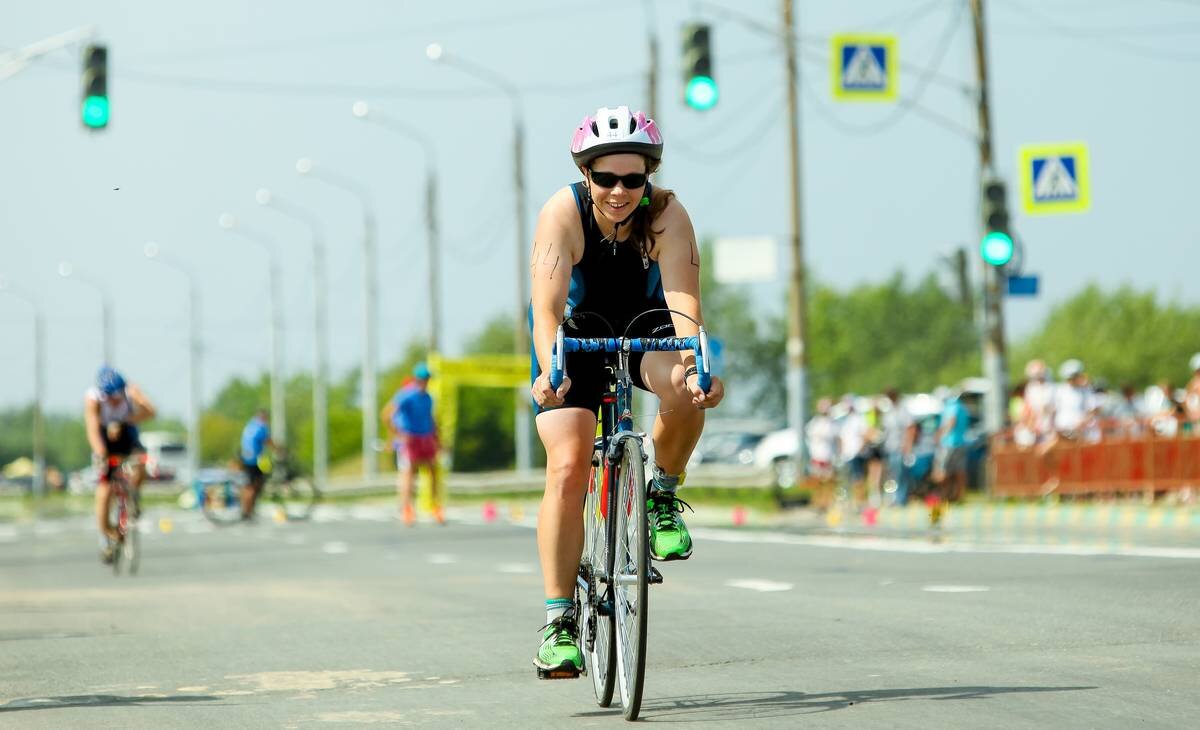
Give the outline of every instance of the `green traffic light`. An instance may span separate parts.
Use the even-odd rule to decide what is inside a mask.
[[[82,108],[82,120],[85,125],[91,128],[103,128],[109,123],[110,109],[108,97],[102,96],[88,96],[84,101]]]
[[[1005,233],[998,231],[991,231],[986,234],[981,243],[981,254],[984,261],[990,265],[999,267],[1007,264],[1012,260],[1014,252],[1014,246],[1012,238]]]
[[[685,100],[690,107],[699,110],[707,110],[712,108],[717,102],[719,94],[716,82],[708,76],[695,76],[688,81],[685,91]]]

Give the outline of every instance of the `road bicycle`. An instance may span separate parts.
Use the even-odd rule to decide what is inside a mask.
[[[646,669],[649,585],[663,583],[663,575],[650,564],[644,441],[645,434],[633,430],[632,401],[633,387],[628,370],[631,353],[690,350],[695,353],[700,387],[707,392],[711,383],[707,335],[702,326],[696,336],[685,338],[566,338],[560,325],[552,353],[551,384],[557,390],[565,374],[565,354],[572,352],[616,354],[615,365],[610,362],[608,387],[602,397],[599,435],[595,440],[591,473],[584,503],[585,544],[577,579],[575,595],[585,673],[591,677],[596,700],[600,707],[610,707],[616,689],[626,720],[636,720],[640,711]],[[680,312],[662,310],[691,319]]]
[[[112,566],[114,574],[119,576],[123,559],[127,564],[127,570],[130,575],[136,574],[139,568],[141,555],[138,525],[138,512],[131,491],[131,465],[125,457],[111,456],[107,459],[106,479],[110,489],[109,510],[109,521],[118,536],[112,545]]]
[[[285,458],[270,465],[256,503],[256,509],[265,502],[274,506],[273,517],[278,522],[307,520],[320,499],[320,492],[310,481],[297,478],[295,471]],[[243,521],[240,496],[245,482],[243,474],[242,478],[227,478],[215,481],[205,481],[197,480],[194,486],[197,500],[208,520],[218,525],[229,525]]]

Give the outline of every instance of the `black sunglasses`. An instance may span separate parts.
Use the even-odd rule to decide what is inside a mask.
[[[619,181],[626,190],[633,190],[643,187],[647,181],[647,175],[643,173],[634,173],[623,175],[590,169],[592,180],[596,185],[605,188],[615,188]]]

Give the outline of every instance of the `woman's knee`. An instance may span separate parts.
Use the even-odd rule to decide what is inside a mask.
[[[546,470],[546,494],[552,496],[572,497],[582,494],[586,486],[588,476],[591,465],[590,459],[582,459],[575,456],[563,456],[558,458],[548,459]]]

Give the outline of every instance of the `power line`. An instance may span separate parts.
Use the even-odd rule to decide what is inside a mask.
[[[578,5],[574,7],[563,7],[564,3],[556,2],[543,7],[520,12],[511,11],[489,16],[477,16],[471,19],[434,22],[419,26],[408,26],[402,29],[379,29],[334,35],[327,33],[320,36],[287,39],[272,43],[233,45],[180,52],[176,51],[138,56],[127,59],[133,62],[151,62],[201,60],[216,56],[225,59],[239,55],[294,51],[308,52],[315,49],[358,44],[371,41],[394,43],[397,39],[407,37],[421,37],[427,39],[433,33],[446,33],[483,28],[492,29],[514,26],[526,27],[530,23],[549,19],[555,16],[582,14],[594,12],[594,8],[589,5]]]
[[[1057,34],[1088,42],[1102,42],[1106,49],[1116,49],[1132,55],[1158,60],[1178,61],[1190,63],[1200,63],[1200,56],[1196,55],[1164,52],[1160,49],[1145,47],[1119,37],[1109,37],[1103,34],[1089,33],[1087,29],[1074,28],[1063,24],[1056,18],[1018,0],[1005,0],[1001,5],[1009,8],[1050,28]],[[1199,8],[1200,4],[1187,3]]]
[[[868,124],[852,124],[841,119],[824,105],[806,80],[807,75],[801,75],[801,83],[809,98],[816,102],[814,106],[820,115],[841,131],[855,134],[868,135],[882,132],[899,121],[911,111],[915,111],[944,128],[972,139],[977,139],[977,134],[939,113],[924,107],[920,103],[933,77],[941,67],[954,35],[958,29],[966,4],[964,0],[959,0],[958,7],[943,31],[926,72],[916,82],[913,95],[900,98],[895,110],[884,118]]]
[[[717,164],[740,160],[736,153],[746,150],[747,146],[755,147],[750,142],[760,137],[778,121],[782,118],[782,111],[783,101],[780,97],[776,102],[768,108],[767,112],[751,130],[734,144],[719,150],[706,150],[699,147],[677,137],[671,142],[673,148],[677,147],[683,152],[684,156],[700,162]]]

